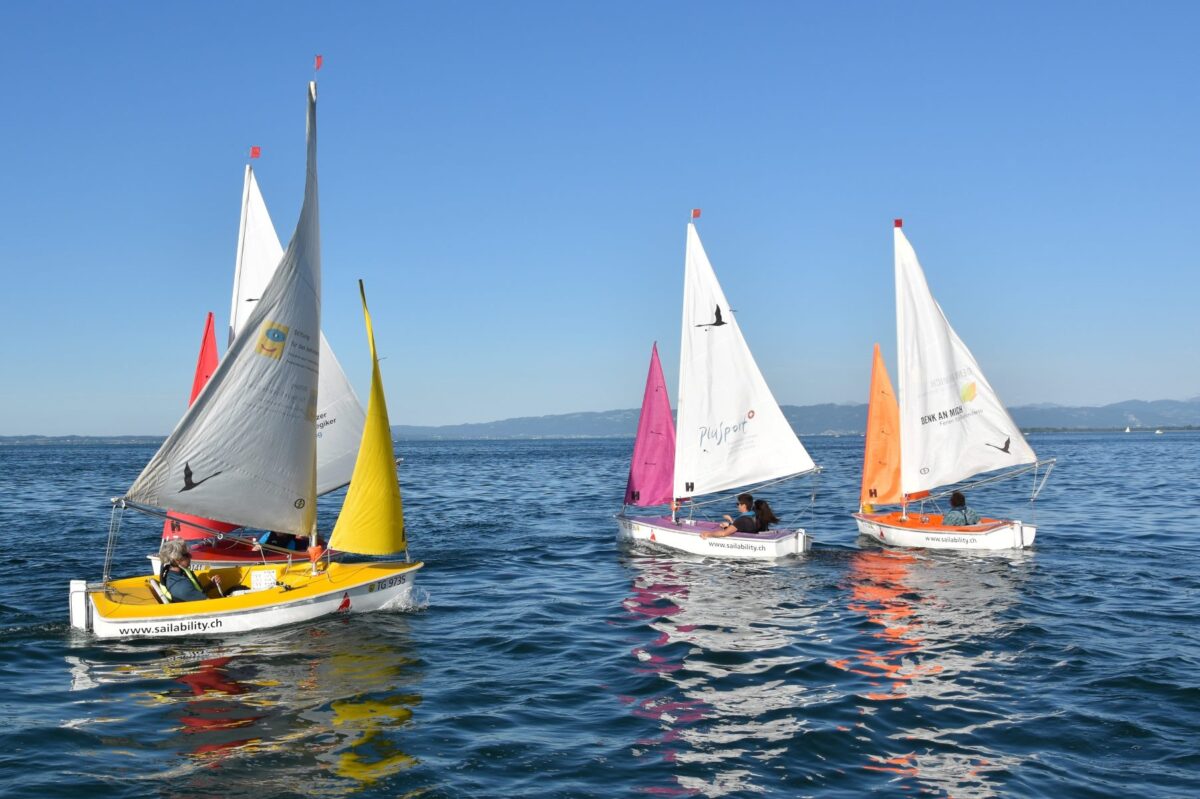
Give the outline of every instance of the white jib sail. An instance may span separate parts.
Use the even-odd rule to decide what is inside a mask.
[[[320,316],[320,245],[316,150],[315,84],[309,84],[307,169],[304,200],[296,231],[273,276],[206,387],[125,495],[129,500],[247,526],[306,535],[312,530],[316,511],[316,434]]]
[[[953,329],[932,295],[914,251],[900,227],[894,229],[901,449],[901,491],[911,494],[955,483],[981,473],[1036,461],[1036,457],[970,353]]]
[[[318,394],[317,425],[317,493],[320,495],[349,484],[365,422],[365,413],[344,372],[322,332],[319,339],[321,365]],[[231,340],[243,327],[283,256],[283,251],[252,168],[247,165],[231,311]]]
[[[755,362],[706,255],[694,225],[689,223],[687,232],[674,489],[675,497],[691,497],[735,488],[812,470],[816,467],[780,409]]]

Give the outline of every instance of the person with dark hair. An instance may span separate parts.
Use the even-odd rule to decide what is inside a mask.
[[[735,518],[728,514],[724,516],[725,520],[717,530],[702,532],[700,537],[704,538],[729,536],[737,532],[750,533],[755,533],[759,531],[759,522],[753,509],[754,501],[751,494],[744,493],[737,496],[738,516]]]
[[[954,491],[950,498],[951,510],[943,516],[943,526],[966,526],[978,524],[980,520],[979,514],[967,506],[965,496],[959,491]]]
[[[775,515],[767,501],[762,499],[758,499],[753,501],[753,507],[754,513],[757,523],[757,532],[764,532],[769,530],[770,524],[777,523],[780,521]]]

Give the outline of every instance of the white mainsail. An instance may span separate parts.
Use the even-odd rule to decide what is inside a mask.
[[[912,494],[955,483],[981,473],[1036,461],[1036,457],[965,345],[951,327],[943,311],[933,297],[915,253],[898,223],[894,229],[901,449],[901,481],[904,494]]]
[[[295,233],[274,274],[204,390],[126,493],[127,500],[258,528],[307,535],[314,527],[316,508],[316,429],[319,369],[320,301],[320,243],[316,151],[316,83],[309,86],[307,125],[307,167],[304,199]]]
[[[317,418],[317,494],[321,495],[349,484],[365,422],[365,413],[341,366],[322,332],[319,337],[320,361]],[[283,251],[252,168],[247,164],[230,319],[230,341],[242,330],[264,289],[280,263]]]
[[[817,468],[780,409],[753,358],[703,248],[694,224],[689,223],[687,233],[674,486],[675,497],[697,496],[811,471]]]

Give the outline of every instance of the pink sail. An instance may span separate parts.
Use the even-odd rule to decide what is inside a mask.
[[[213,530],[228,532],[237,529],[238,526],[173,511],[169,511],[170,517],[164,521],[162,536],[164,540],[177,537],[189,540],[198,540],[210,537]],[[213,314],[209,311],[207,318],[190,397],[189,406],[193,403],[205,386],[218,364],[218,359]]]
[[[653,348],[633,453],[629,478],[624,501],[626,505],[647,506],[667,504],[673,500],[672,494],[675,452],[675,432],[669,398],[657,350],[656,343]]]

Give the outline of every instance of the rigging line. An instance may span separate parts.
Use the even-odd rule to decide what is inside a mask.
[[[727,502],[730,498],[734,498],[741,493],[755,493],[761,490],[807,475],[819,475],[824,469],[819,466],[814,466],[814,468],[806,471],[780,477],[760,484],[744,487],[733,493],[718,495],[711,499],[702,501],[689,500],[687,504],[690,508],[702,507],[720,502]]]
[[[212,534],[211,541],[230,540],[250,546],[259,545],[264,551],[269,551],[291,555],[296,554],[297,550],[291,550],[273,545],[260,543],[255,539],[236,535],[211,528],[191,520],[186,520],[171,516],[169,512],[150,506],[146,506],[127,500],[120,500],[122,507],[126,506],[147,515],[179,522],[186,525]]]
[[[1011,479],[1035,470],[1040,464],[1052,463],[1053,459],[1045,461],[1036,461],[1008,472],[956,487],[949,486],[943,491],[936,493],[932,493],[927,497],[921,498],[925,500],[934,500],[948,496],[956,491],[966,492],[982,486],[1001,481]]]
[[[120,529],[126,504],[124,500],[115,497],[112,501],[113,505],[110,518],[110,527],[106,549],[102,580],[107,592],[111,574],[111,565],[115,552],[115,545]]]

